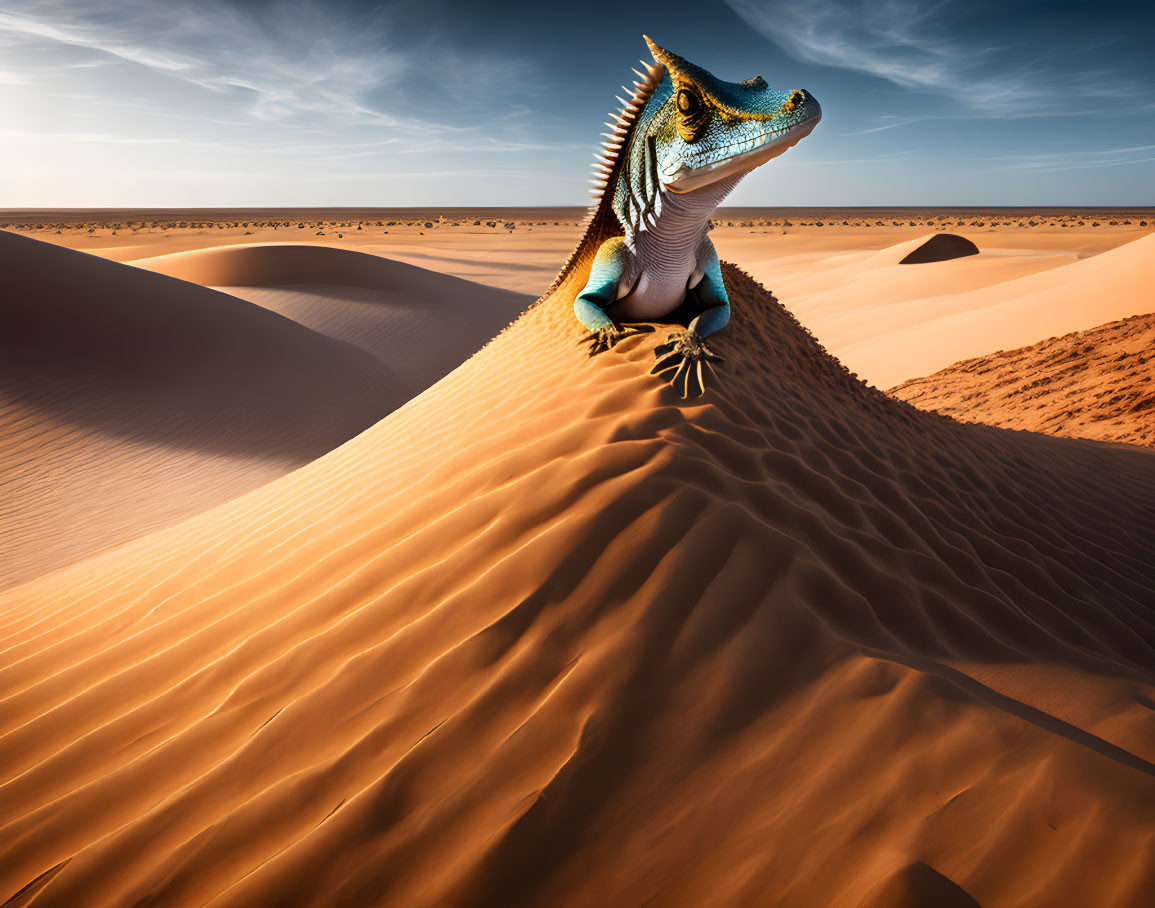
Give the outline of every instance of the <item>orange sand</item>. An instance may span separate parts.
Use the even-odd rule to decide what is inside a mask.
[[[1113,248],[1087,256],[1074,234],[1055,238],[1053,249],[1019,250],[991,246],[983,235],[968,234],[981,250],[977,255],[921,264],[901,264],[901,260],[934,234],[868,252],[852,252],[817,258],[755,264],[750,271],[764,281],[773,278],[785,303],[848,367],[869,382],[884,388],[955,362],[1155,310],[1155,236],[1146,233]]]
[[[354,251],[317,246],[285,245],[240,245],[160,256],[132,262],[135,266],[199,284],[216,286],[336,339],[346,341],[372,354],[401,378],[413,393],[420,392],[447,374],[525,309],[531,298]]]
[[[856,374],[879,387],[888,387],[960,361],[1155,310],[1155,302],[1147,288],[1155,282],[1154,247],[1133,244],[1155,231],[1155,211],[1149,209],[1079,210],[1037,209],[720,209],[712,236],[722,258],[739,264],[767,287]],[[355,250],[536,297],[543,292],[581,235],[580,209],[415,210],[411,209],[273,209],[244,211],[8,212],[0,221],[36,237],[123,261],[204,249],[272,243],[309,244]],[[900,267],[902,258],[939,233],[955,234],[978,245],[979,255]],[[241,295],[294,317],[312,309],[347,311],[340,298],[362,301],[360,294],[297,298],[286,311],[260,291]],[[1099,267],[1090,263],[1102,253],[1128,246],[1132,249]]]
[[[856,382],[761,288],[727,265],[736,318],[714,345],[726,359],[719,393],[688,404],[648,372],[660,334],[634,338],[612,355],[587,359],[567,298],[544,302],[441,381],[338,449],[221,507],[34,580],[0,595],[0,897],[36,905],[742,905],[1147,905],[1155,882],[1155,453],[963,424],[922,412]],[[901,268],[910,271],[973,263],[984,256]]]
[[[10,585],[236,497],[312,460],[355,435],[406,400],[412,392],[392,372],[353,346],[331,340],[286,319],[221,293],[7,233],[0,233],[0,266],[5,284],[0,300],[0,448],[0,585]]]
[[[1155,446],[1155,314],[1147,314],[1047,340],[1016,350],[1002,351],[962,362],[929,376],[904,383],[888,392],[925,410],[933,410],[964,420],[1057,435]]]

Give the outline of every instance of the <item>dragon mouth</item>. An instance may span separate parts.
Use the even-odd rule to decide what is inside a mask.
[[[721,160],[683,171],[671,181],[663,181],[666,189],[676,193],[690,192],[711,184],[737,173],[749,171],[780,155],[811,133],[821,119],[821,109],[815,109],[813,113],[801,122],[782,129],[770,130],[758,136],[750,137],[716,150],[728,156]]]

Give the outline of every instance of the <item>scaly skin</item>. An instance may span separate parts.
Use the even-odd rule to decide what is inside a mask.
[[[610,350],[622,339],[654,329],[648,325],[626,324],[664,319],[689,300],[700,313],[656,351],[659,361],[653,371],[669,378],[683,398],[702,394],[716,358],[702,340],[729,322],[729,303],[716,251],[708,236],[710,214],[746,173],[797,143],[813,129],[822,115],[818,104],[806,91],[775,91],[759,77],[736,83],[724,82],[646,39],[657,65],[647,67],[615,123],[599,162],[598,196],[585,237],[550,292],[585,278],[573,304],[576,317],[590,332],[590,356]]]

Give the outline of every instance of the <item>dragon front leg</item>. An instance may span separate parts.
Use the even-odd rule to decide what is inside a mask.
[[[592,332],[582,341],[589,344],[588,352],[590,357],[606,351],[625,338],[654,331],[653,327],[648,325],[619,325],[610,318],[605,309],[619,298],[621,285],[627,276],[631,253],[621,237],[615,237],[602,244],[596,256],[586,285],[576,298],[574,304],[574,312],[579,321]]]
[[[700,397],[705,391],[708,379],[714,376],[713,363],[724,361],[706,346],[703,338],[723,328],[730,320],[730,308],[717,254],[708,238],[702,248],[701,279],[693,288],[700,301],[709,307],[690,322],[686,330],[673,332],[667,338],[667,343],[655,347],[656,363],[650,374],[660,374],[670,382],[682,398]]]

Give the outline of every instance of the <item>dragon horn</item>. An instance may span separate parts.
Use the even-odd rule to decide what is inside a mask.
[[[672,75],[676,73],[685,73],[694,66],[683,58],[659,46],[650,38],[644,35],[643,37],[646,42],[655,61],[666,68]]]

